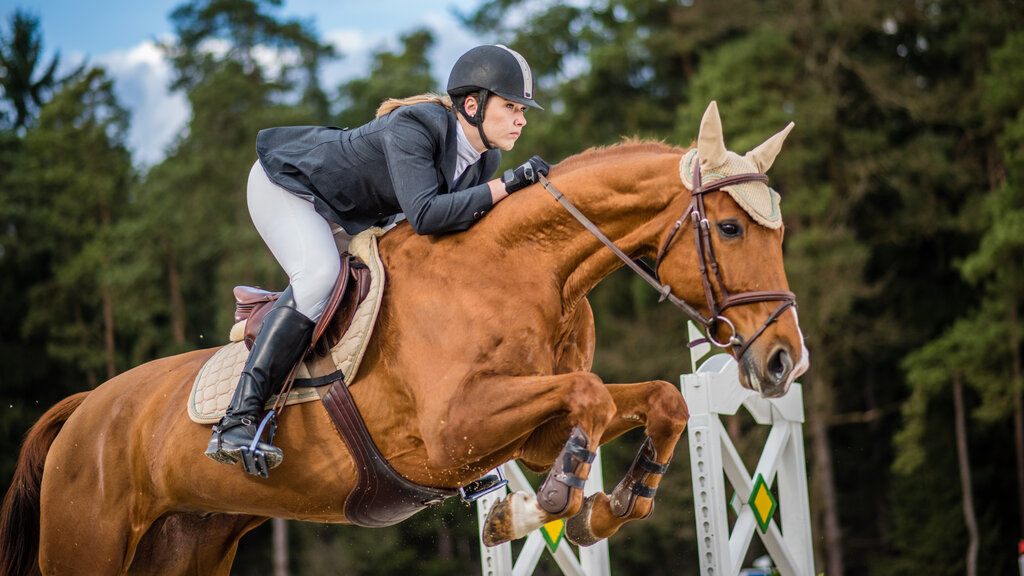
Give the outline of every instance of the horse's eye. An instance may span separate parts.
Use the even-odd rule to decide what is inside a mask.
[[[725,238],[736,238],[742,236],[743,232],[742,226],[737,222],[733,220],[727,220],[718,223],[717,226],[721,235]]]

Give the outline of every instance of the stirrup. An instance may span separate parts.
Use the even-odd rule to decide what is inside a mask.
[[[469,503],[473,502],[486,495],[502,488],[509,483],[499,466],[490,473],[473,482],[459,489],[460,496],[464,502]]]
[[[240,451],[243,468],[247,473],[264,478],[269,477],[269,466],[267,465],[266,454],[259,446],[265,428],[270,424],[267,443],[271,445],[278,426],[275,410],[270,410],[262,420],[256,432],[250,445],[241,447]]]

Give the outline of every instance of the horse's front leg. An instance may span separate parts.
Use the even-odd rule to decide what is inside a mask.
[[[467,383],[459,391],[458,400],[449,403],[444,418],[435,419],[428,417],[424,421],[438,423],[432,433],[423,434],[433,465],[441,467],[455,465],[459,458],[477,454],[486,463],[490,454],[503,456],[487,465],[496,465],[513,456],[513,451],[535,430],[555,418],[566,421],[571,429],[559,441],[563,449],[537,497],[515,492],[493,507],[485,527],[484,540],[490,545],[521,537],[552,520],[574,515],[583,503],[582,487],[599,442],[616,411],[615,403],[600,378],[588,371],[548,376],[506,378],[488,377]]]
[[[648,517],[653,510],[655,492],[673,455],[675,447],[685,428],[688,418],[688,409],[678,389],[665,381],[652,381],[647,383],[611,385],[607,387],[618,407],[618,412],[602,439],[602,444],[624,432],[640,425],[645,425],[647,434],[629,471],[610,494],[596,493],[586,498],[579,513],[568,520],[566,527],[566,537],[575,544],[587,546],[613,535],[627,522]]]

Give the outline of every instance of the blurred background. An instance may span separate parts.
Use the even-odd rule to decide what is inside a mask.
[[[1024,535],[1024,418],[1021,398],[1024,271],[1024,6],[1020,0],[773,1],[769,0],[483,0],[438,8],[382,1],[369,8],[269,0],[207,0],[130,3],[134,12],[59,20],[88,3],[1,1],[0,6],[0,487],[9,485],[23,434],[53,402],[157,357],[224,344],[233,317],[232,286],[246,283],[280,290],[286,281],[250,223],[243,196],[259,128],[291,124],[358,125],[370,119],[382,99],[442,89],[452,62],[475,43],[504,43],[524,54],[538,78],[537,98],[547,110],[529,112],[529,127],[504,163],[508,168],[537,153],[553,163],[585,149],[639,136],[689,146],[709,100],[718,100],[728,147],[742,153],[793,121],[797,124],[769,175],[784,201],[786,265],[813,363],[803,382],[806,444],[817,572],[829,575],[1017,575],[1018,543]],[[480,574],[474,509],[452,501],[393,528],[371,529],[288,522],[287,569],[294,575]],[[605,381],[677,380],[689,367],[684,319],[626,270],[609,276],[590,296],[599,330],[595,370]],[[609,542],[613,574],[698,574],[687,448],[681,443],[650,520],[629,524]],[[270,574],[271,522],[243,538],[233,574]],[[627,467],[642,437],[633,434],[604,449],[605,483],[611,486]],[[738,416],[725,422],[753,470],[766,434]],[[84,48],[79,34],[114,42],[126,30],[142,36],[117,58],[113,46]],[[537,574],[556,574],[555,564],[545,557]]]

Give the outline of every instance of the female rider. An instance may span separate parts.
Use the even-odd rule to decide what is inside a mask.
[[[214,428],[205,454],[218,462],[234,465],[253,442],[267,398],[278,389],[309,346],[313,328],[323,311],[340,271],[339,248],[345,250],[352,236],[372,226],[393,222],[396,215],[403,213],[417,234],[434,234],[467,230],[500,200],[537,180],[537,173],[547,174],[548,165],[537,156],[498,179],[490,179],[501,160],[501,150],[511,150],[526,124],[525,107],[542,108],[533,100],[533,76],[524,57],[503,45],[487,45],[470,49],[453,66],[447,85],[448,98],[434,94],[384,102],[373,121],[353,130],[326,127],[284,127],[261,130],[257,137],[257,159],[248,177],[247,194],[248,210],[259,233],[288,276],[290,284],[264,318],[226,414]],[[257,450],[264,453],[268,470],[283,460],[281,449],[259,439]]]

